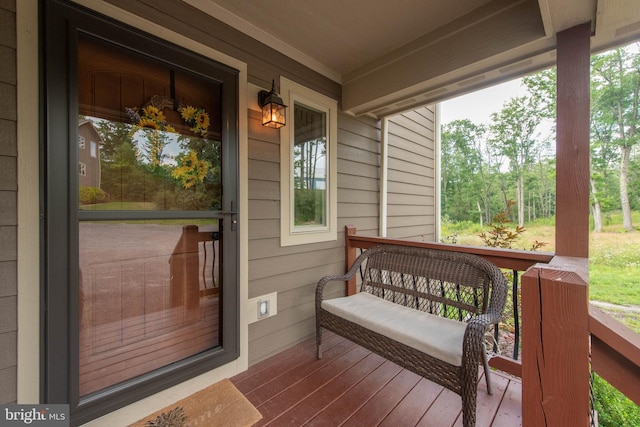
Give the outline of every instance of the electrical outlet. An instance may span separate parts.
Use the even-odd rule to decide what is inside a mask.
[[[246,312],[248,324],[271,317],[277,314],[277,292],[272,292],[274,293],[267,294],[252,298],[247,301]]]
[[[260,299],[257,305],[258,311],[257,315],[258,319],[261,319],[269,316],[269,311],[270,301],[267,299]]]

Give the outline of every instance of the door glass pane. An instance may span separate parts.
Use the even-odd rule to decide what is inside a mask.
[[[80,37],[78,47],[78,95],[79,105],[77,162],[79,284],[79,391],[81,397],[127,381],[221,345],[221,230],[215,214],[221,207],[221,83],[87,37]],[[186,220],[182,211],[212,212],[209,218]],[[130,211],[143,211],[163,220],[133,220]]]
[[[295,102],[294,111],[294,122],[295,140],[293,149],[294,193],[294,228],[305,228],[323,226],[327,226],[327,153],[326,114]]]
[[[86,165],[84,174],[79,177],[79,208],[85,210],[188,210],[197,211],[220,210],[221,197],[220,84],[92,40],[81,38],[79,42],[79,98],[80,114],[78,125],[79,144],[78,161]],[[90,150],[79,147],[85,141],[92,141]]]
[[[102,221],[98,222],[82,221],[79,225],[80,339],[80,396],[85,395],[133,378],[206,350],[220,345],[220,237],[217,220],[204,220],[199,222],[176,220],[166,221]]]

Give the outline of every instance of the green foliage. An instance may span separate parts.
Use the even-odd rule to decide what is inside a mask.
[[[485,246],[496,247],[506,249],[512,249],[514,244],[526,230],[523,226],[517,226],[512,230],[508,227],[511,222],[509,218],[511,206],[516,202],[508,201],[506,209],[501,211],[493,217],[492,222],[488,225],[490,230],[481,232],[479,236]],[[546,245],[546,243],[535,240],[529,250],[533,251],[537,250]]]
[[[294,225],[319,225],[324,224],[325,220],[324,218],[325,214],[326,194],[326,190],[302,189],[294,189],[294,196],[295,200],[294,207],[295,212]]]
[[[603,427],[611,427],[640,426],[640,407],[630,400],[599,376],[594,374],[593,384],[594,402],[594,408],[598,413],[598,417],[599,425]]]
[[[506,211],[503,210],[493,217],[492,222],[488,224],[489,227],[489,231],[481,233],[479,237],[486,246],[511,249],[513,244],[525,230],[524,227],[516,226],[513,232],[506,225],[512,222],[508,218],[511,205],[515,202],[509,201]]]
[[[103,202],[106,198],[106,193],[102,190],[100,188],[87,186],[80,186],[79,191],[79,200],[80,204],[94,204]]]

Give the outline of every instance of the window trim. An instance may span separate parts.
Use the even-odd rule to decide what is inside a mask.
[[[280,228],[281,246],[289,246],[337,240],[337,100],[328,97],[284,77],[280,77],[280,93],[284,103],[288,105],[286,122],[287,126],[280,131],[280,179],[281,191]],[[296,102],[325,113],[327,121],[327,179],[326,188],[328,192],[327,197],[327,226],[301,229],[296,229],[294,224],[293,203],[293,143],[295,139],[294,110]]]

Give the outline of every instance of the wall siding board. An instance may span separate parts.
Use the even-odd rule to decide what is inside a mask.
[[[344,174],[338,177],[338,191],[341,191],[343,189],[350,189],[368,191],[378,191],[379,185],[378,179],[374,178],[370,178]]]
[[[13,226],[17,225],[17,192],[13,191],[0,191],[0,226],[6,226],[8,225]]]
[[[280,200],[280,187],[279,182],[271,181],[255,180],[251,180],[251,185],[249,185],[248,194],[249,199],[254,200]]]
[[[248,141],[248,145],[250,156],[249,158],[264,161],[270,161],[274,163],[279,164],[280,151],[279,150],[279,145],[267,142],[260,140],[252,139]]]
[[[388,207],[388,217],[411,216],[424,216],[429,214],[429,206],[411,205],[392,205]]]
[[[280,228],[280,221],[271,219],[254,219],[249,221],[248,225],[249,231],[249,243],[251,247],[251,240],[257,239],[272,238],[280,238],[279,232]],[[251,202],[249,200],[249,205]],[[251,269],[251,266],[248,268]]]
[[[262,239],[252,240],[252,243],[249,248],[249,259],[254,260],[267,258],[270,259],[277,257],[300,253],[301,252],[301,248],[295,245],[289,246],[280,246],[280,238],[273,238],[271,239]],[[313,245],[313,251],[320,251],[330,249],[334,249],[336,246],[336,242],[330,241],[328,242],[321,242]],[[339,244],[344,244],[343,235],[342,236],[338,236]]]
[[[256,323],[249,325],[249,335],[256,338],[249,341],[249,365],[252,365],[281,352],[286,349],[310,337],[309,330],[315,330],[315,318],[308,318],[281,329],[273,329],[272,333],[260,336],[253,332]]]
[[[251,291],[249,295],[250,298],[273,292],[278,292],[278,300],[280,300],[280,294],[295,288],[292,288],[291,283],[301,284],[299,286],[315,283],[322,277],[326,275],[344,274],[345,270],[345,264],[343,259],[332,263],[327,263],[304,270],[287,272],[277,276],[272,276],[250,281],[250,287]]]
[[[16,84],[17,80],[16,49],[17,44],[16,21],[16,0],[1,0],[0,5],[0,404],[15,403],[17,398],[17,223],[17,134],[16,129],[17,111]]]
[[[260,160],[249,158],[249,180],[265,180],[270,181],[279,182],[280,178],[279,164],[271,162],[267,162]]]
[[[435,192],[434,182],[435,172],[434,150],[435,146],[434,135],[435,111],[433,107],[427,107],[395,116],[389,120],[388,175],[387,210],[387,236],[395,238],[404,238],[431,241],[435,238],[435,226],[433,205]]]
[[[251,261],[251,268],[249,272],[249,280],[257,280],[267,277],[279,275],[284,271],[300,271],[310,269],[320,264],[338,262],[344,259],[344,248],[336,248],[276,256],[269,258],[255,259]],[[312,278],[308,282],[318,281],[320,277]]]
[[[406,168],[392,169],[388,169],[388,175],[389,181],[400,183],[415,184],[422,186],[426,184],[432,184],[429,175],[425,172],[425,168],[420,167],[416,168],[407,164]]]
[[[248,208],[249,220],[254,219],[278,219],[280,216],[280,205],[279,200],[252,200]]]
[[[17,156],[17,136],[16,123],[15,121],[5,120],[0,119],[0,156]],[[8,102],[1,98],[3,102]]]
[[[338,203],[355,203],[368,205],[372,204],[378,206],[379,202],[379,195],[377,191],[356,191],[349,189],[345,189],[340,191],[338,195]]]
[[[388,196],[388,201],[389,205],[409,205],[428,206],[433,205],[434,201],[433,196],[422,196],[409,194],[405,194],[393,193]]]
[[[379,171],[377,167],[371,164],[359,163],[339,158],[337,163],[339,171],[340,170],[348,171],[349,175],[353,175],[358,176],[369,178],[378,179]]]

